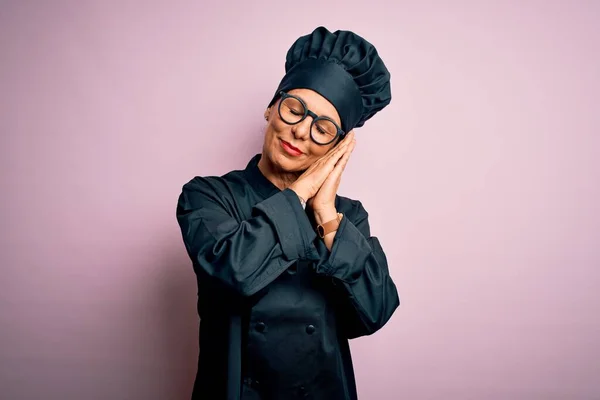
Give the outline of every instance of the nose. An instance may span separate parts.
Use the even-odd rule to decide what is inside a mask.
[[[310,132],[311,124],[312,120],[310,116],[309,116],[299,123],[296,124],[292,126],[292,132],[294,135],[296,139],[309,140],[310,138]]]

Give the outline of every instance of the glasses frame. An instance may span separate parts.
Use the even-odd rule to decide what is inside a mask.
[[[300,98],[283,91],[279,91],[280,99],[278,106],[278,113],[281,120],[285,123],[289,125],[295,125],[302,122],[307,116],[311,116],[313,120],[312,121],[310,127],[310,136],[312,141],[318,145],[328,145],[332,143],[339,138],[343,138],[346,134],[338,125],[334,120],[328,117],[324,116],[319,116],[310,110],[308,108],[305,102]],[[336,136],[330,141],[326,143],[321,143],[317,142],[313,136],[313,126],[317,120],[325,120],[329,121],[334,124],[337,129]],[[283,102],[287,98],[292,98],[300,102],[303,106],[305,111],[303,115],[300,120],[294,123],[290,123],[283,118],[281,112],[281,106]]]

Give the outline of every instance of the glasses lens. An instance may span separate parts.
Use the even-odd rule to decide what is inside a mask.
[[[311,134],[315,142],[322,144],[327,144],[336,138],[338,129],[336,125],[332,121],[325,119],[316,119],[313,124]]]
[[[294,124],[299,122],[304,117],[305,113],[305,109],[302,103],[298,99],[291,97],[287,97],[282,100],[279,109],[280,116],[283,121],[289,124]]]

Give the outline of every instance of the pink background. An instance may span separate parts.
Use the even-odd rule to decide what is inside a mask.
[[[403,303],[381,332],[352,342],[360,399],[407,399],[600,399],[600,110],[600,2],[591,1],[330,1],[254,2],[154,1],[0,1],[0,163],[2,196],[0,250],[0,399],[188,399],[197,355],[196,283],[175,221],[175,206],[181,186],[195,175],[217,175],[243,167],[261,147],[264,108],[282,76],[285,54],[292,41],[323,23],[330,29],[352,29],[375,44],[392,73],[393,103],[357,132],[358,144],[343,179],[341,194],[360,199],[370,213],[372,229],[387,251],[391,271]]]

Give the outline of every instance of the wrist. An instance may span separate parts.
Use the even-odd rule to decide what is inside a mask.
[[[325,242],[328,248],[331,249],[331,240],[335,237],[337,230],[338,230],[343,217],[343,213],[337,213],[336,218],[332,219],[326,221],[325,218],[323,223],[318,224],[316,229],[319,237],[325,240]]]
[[[308,199],[308,195],[292,185],[288,187],[291,190],[296,193],[296,195],[300,198],[305,202],[307,202],[309,198]]]
[[[334,206],[330,208],[318,210],[314,210],[315,222],[318,224],[322,224],[335,219],[337,218],[337,211]]]

